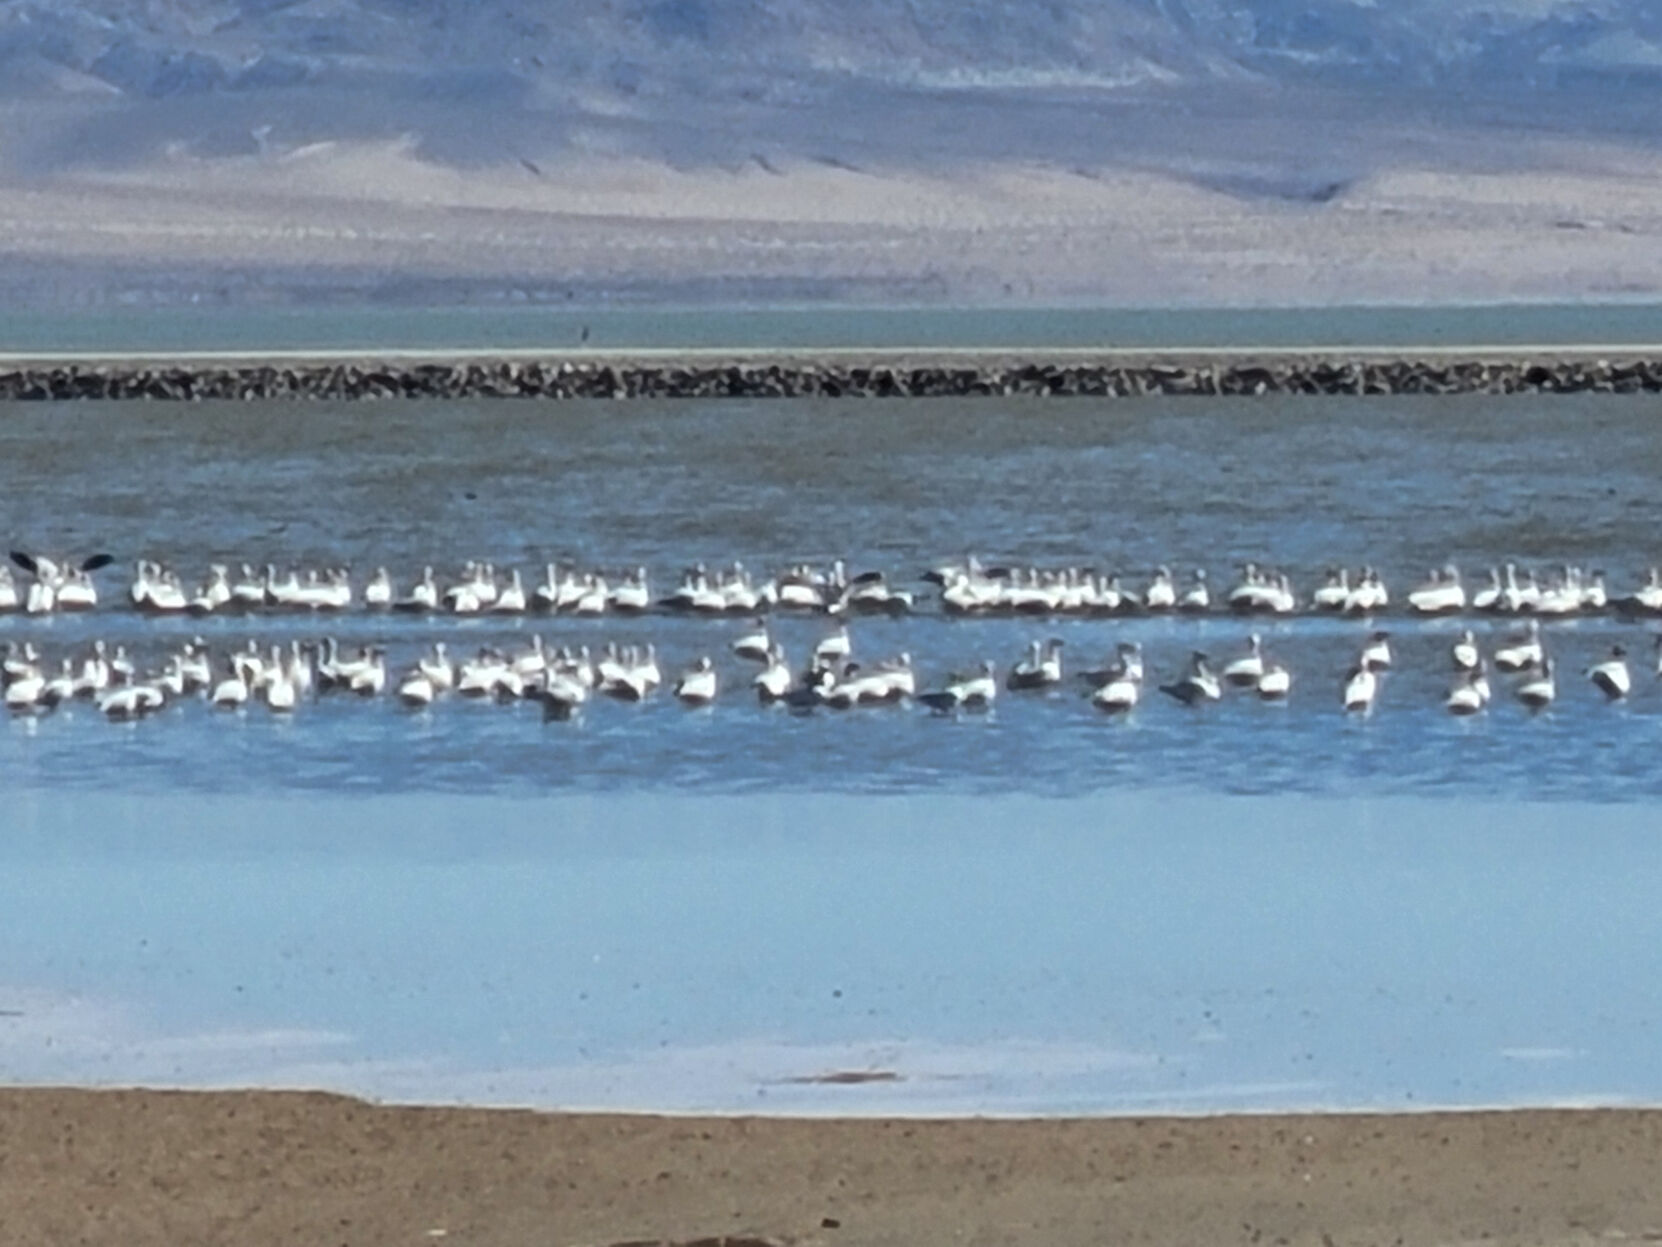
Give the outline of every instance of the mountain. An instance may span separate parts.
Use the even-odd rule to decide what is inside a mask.
[[[1549,297],[1662,290],[1662,7],[1653,0],[0,0],[0,299],[189,300],[287,299],[291,290],[381,299],[395,277],[408,299],[476,289],[485,297],[797,298],[865,291],[880,297],[1259,300]]]
[[[917,87],[1118,84],[1257,76],[1377,84],[1554,84],[1572,77],[1655,84],[1662,79],[1662,9],[1650,0],[818,0],[142,0],[0,0],[0,86],[12,93],[54,89],[42,65],[136,98],[289,90],[307,84],[513,102],[593,90],[622,99],[690,94],[793,98],[830,78]]]

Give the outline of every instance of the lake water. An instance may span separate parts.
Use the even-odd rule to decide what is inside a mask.
[[[0,617],[0,640],[34,639],[52,657],[102,637],[150,659],[197,631],[217,647],[334,633],[411,659],[425,644],[656,642],[667,670],[709,653],[734,691],[709,709],[595,703],[571,723],[544,723],[534,707],[323,700],[286,719],[186,705],[138,725],[108,725],[87,707],[0,722],[0,1071],[13,1081],[330,1086],[400,1099],[743,1111],[1043,1112],[1657,1101],[1657,796],[1662,707],[1645,627],[1607,617],[1547,626],[1562,693],[1550,713],[1527,715],[1502,685],[1490,714],[1457,722],[1440,709],[1453,622],[1390,621],[1399,656],[1375,714],[1342,716],[1337,691],[1367,625],[1307,616],[1263,628],[1296,681],[1286,706],[1233,698],[1198,713],[1156,696],[1124,722],[1095,713],[1078,692],[1002,697],[991,716],[936,717],[910,707],[801,717],[756,705],[726,649],[743,622],[689,619],[472,621],[395,617],[150,620],[113,608],[79,618]],[[662,590],[694,559],[767,569],[842,556],[902,579],[972,549],[988,559],[1117,567],[1139,580],[1157,563],[1206,566],[1221,585],[1246,558],[1283,565],[1306,590],[1328,563],[1379,565],[1400,594],[1431,564],[1570,561],[1606,568],[1619,592],[1652,563],[1662,447],[1647,399],[1574,398],[1092,402],[457,404],[10,407],[0,422],[9,532],[20,548],[162,557],[194,575],[213,560],[451,569],[474,557],[528,570],[558,556],[612,568],[646,564]],[[925,686],[986,656],[1007,665],[1034,636],[1061,635],[1071,659],[1101,660],[1121,638],[1142,640],[1155,676],[1171,675],[1196,645],[1227,658],[1250,627],[1233,619],[953,620],[926,598],[915,617],[854,622],[858,653],[912,652]],[[1636,654],[1637,691],[1608,706],[1580,673],[1619,639]],[[779,624],[795,655],[824,632],[820,620]],[[877,1082],[813,1082],[837,1071],[885,1074]]]
[[[1540,304],[1425,307],[1381,306],[1327,308],[876,307],[821,305],[743,308],[530,305],[432,309],[420,308],[137,307],[90,312],[0,311],[0,352],[133,352],[309,350],[696,349],[1036,348],[1373,347],[1565,345],[1651,345],[1662,341],[1662,307],[1644,301],[1585,304]]]

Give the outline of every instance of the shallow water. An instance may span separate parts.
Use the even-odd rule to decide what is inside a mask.
[[[0,450],[19,477],[5,504],[19,545],[167,558],[194,576],[211,561],[388,564],[406,582],[426,562],[452,569],[476,556],[532,570],[555,556],[616,568],[647,564],[662,593],[693,559],[776,570],[800,558],[882,568],[926,594],[917,617],[854,622],[857,655],[913,654],[926,687],[987,657],[1008,665],[1033,637],[1060,636],[1074,664],[1099,665],[1121,638],[1143,642],[1155,677],[1174,677],[1197,646],[1224,660],[1242,647],[1250,625],[1234,619],[956,620],[940,617],[916,573],[966,550],[1025,563],[1091,562],[1142,577],[1157,562],[1208,567],[1220,588],[1246,558],[1282,564],[1306,590],[1329,562],[1379,564],[1402,592],[1431,564],[1566,559],[1608,568],[1618,590],[1657,558],[1649,544],[1662,452],[1647,401],[1465,399],[1208,403],[419,405],[13,409],[0,430]],[[1564,693],[1552,712],[1531,718],[1502,691],[1482,721],[1453,721],[1439,709],[1456,621],[1392,620],[1399,663],[1371,717],[1345,720],[1337,694],[1367,624],[1310,617],[1263,626],[1268,648],[1294,670],[1295,692],[1284,707],[1238,698],[1196,714],[1155,695],[1125,723],[1104,720],[1073,685],[1047,696],[1004,697],[988,718],[942,719],[909,708],[801,718],[757,705],[744,687],[753,669],[726,653],[745,622],[686,619],[466,621],[369,617],[152,621],[111,609],[83,618],[0,618],[0,638],[38,637],[52,656],[103,636],[150,658],[196,631],[221,648],[335,632],[344,642],[385,642],[396,666],[439,637],[461,654],[480,644],[656,642],[668,671],[711,653],[730,691],[714,708],[689,714],[665,697],[641,706],[594,704],[573,724],[542,724],[535,707],[441,705],[414,716],[385,701],[305,705],[291,722],[184,707],[132,728],[112,728],[88,708],[0,724],[0,767],[50,783],[142,790],[287,788],[533,792],[624,789],[1088,792],[1142,785],[1233,792],[1521,794],[1596,801],[1645,799],[1662,789],[1650,758],[1662,729],[1662,692],[1648,674],[1649,639],[1642,627],[1607,617],[1547,626]],[[1624,640],[1642,669],[1635,697],[1608,707],[1579,672]],[[777,628],[799,661],[826,625],[799,618]],[[103,575],[107,600],[123,601],[125,567]],[[1476,624],[1491,641],[1505,625]]]
[[[1439,708],[1453,623],[1393,620],[1399,665],[1366,720],[1338,713],[1338,685],[1367,625],[1305,618],[1263,629],[1297,681],[1285,707],[1236,698],[1197,714],[1157,696],[1124,723],[1104,719],[1077,695],[1003,696],[993,715],[941,718],[908,708],[791,717],[736,692],[708,710],[599,703],[568,724],[543,723],[533,708],[443,704],[422,715],[345,698],[304,706],[288,721],[187,706],[135,726],[110,726],[86,708],[0,723],[0,1065],[11,1080],[322,1085],[398,1098],[774,1111],[1090,1111],[1658,1100],[1655,879],[1662,694],[1644,663],[1631,701],[1608,707],[1579,674],[1617,638],[1648,658],[1645,629],[1606,617],[1547,627],[1564,691],[1553,711],[1529,717],[1505,693],[1480,721],[1452,721]],[[22,548],[164,557],[193,574],[211,560],[388,564],[399,577],[480,557],[531,569],[551,557],[651,569],[660,588],[695,558],[765,569],[841,555],[905,578],[970,548],[993,560],[1208,567],[1219,585],[1248,557],[1284,565],[1305,589],[1328,562],[1379,564],[1400,594],[1429,564],[1570,560],[1606,567],[1619,591],[1652,562],[1661,449],[1648,400],[1460,398],[1285,401],[569,404],[10,408],[0,424],[9,529]],[[0,639],[35,638],[52,654],[103,636],[150,656],[196,630],[218,645],[333,632],[410,656],[427,643],[656,641],[668,668],[710,652],[734,687],[748,670],[725,653],[743,622],[676,619],[498,622],[372,618],[150,621],[114,608],[83,618],[0,619]],[[1155,675],[1170,674],[1197,643],[1226,658],[1250,626],[1237,620],[962,621],[924,612],[852,625],[860,653],[913,652],[925,685],[986,655],[1007,664],[1032,636],[1062,635],[1070,657],[1099,661],[1121,637],[1143,640]],[[832,1087],[795,1080],[846,1068],[896,1072],[899,1081]],[[824,625],[795,619],[779,626],[799,655]]]

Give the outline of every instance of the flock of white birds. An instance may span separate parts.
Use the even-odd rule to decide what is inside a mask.
[[[518,571],[476,561],[442,584],[430,566],[401,591],[384,568],[358,586],[344,568],[290,569],[214,566],[188,592],[174,570],[149,559],[138,562],[126,594],[129,606],[147,615],[207,615],[223,612],[386,610],[457,616],[543,614],[583,616],[660,611],[716,616],[755,615],[754,623],[729,645],[734,659],[756,664],[739,682],[762,700],[805,711],[912,702],[937,713],[988,710],[1003,691],[1056,690],[1071,680],[1105,713],[1127,713],[1140,704],[1146,683],[1185,706],[1205,706],[1235,688],[1271,702],[1290,697],[1294,677],[1253,632],[1240,653],[1220,663],[1198,650],[1167,680],[1149,682],[1140,643],[1123,640],[1099,667],[1064,673],[1062,639],[1036,640],[1003,670],[992,660],[922,691],[909,653],[861,662],[844,613],[910,611],[915,597],[877,572],[850,576],[841,561],[754,580],[742,565],[687,568],[670,594],[654,599],[644,567],[616,577],[553,563],[529,594]],[[0,672],[5,704],[14,713],[39,712],[86,700],[111,719],[137,719],[193,699],[231,710],[254,704],[284,714],[323,694],[392,695],[407,706],[425,708],[446,697],[540,702],[548,718],[568,719],[593,697],[642,702],[664,689],[690,707],[713,703],[734,678],[707,653],[666,680],[653,644],[550,647],[539,634],[511,647],[486,646],[457,662],[441,640],[394,669],[382,643],[344,649],[335,639],[258,642],[216,653],[195,637],[141,668],[123,645],[96,640],[48,661],[32,641],[11,641]],[[945,614],[1212,613],[1278,616],[1313,610],[1365,619],[1365,637],[1339,683],[1337,701],[1347,712],[1366,713],[1376,704],[1393,661],[1390,634],[1373,624],[1393,603],[1377,570],[1333,571],[1301,602],[1284,572],[1251,564],[1216,600],[1202,570],[1180,581],[1162,567],[1133,590],[1118,576],[1081,568],[998,568],[971,558],[926,572]],[[1470,595],[1455,567],[1433,571],[1397,608],[1415,616],[1469,611],[1526,616],[1522,628],[1485,655],[1475,632],[1466,628],[1450,648],[1445,709],[1461,715],[1484,712],[1495,694],[1491,675],[1508,677],[1516,701],[1535,711],[1550,706],[1558,694],[1557,671],[1542,636],[1542,621],[1616,609],[1632,614],[1662,614],[1662,575],[1653,569],[1632,595],[1612,601],[1601,574],[1566,565],[1545,576],[1506,563]],[[113,561],[103,554],[74,563],[15,551],[11,558],[29,577],[22,589],[7,568],[0,582],[0,607],[36,615],[97,608],[95,573]],[[772,611],[832,616],[803,662],[791,664],[768,619]],[[1626,649],[1619,643],[1584,675],[1609,700],[1625,698],[1634,687]]]
[[[672,592],[655,597],[645,566],[614,574],[564,563],[547,563],[538,582],[528,586],[519,568],[499,569],[487,561],[469,561],[457,575],[441,580],[431,565],[401,585],[381,566],[359,584],[344,565],[312,568],[217,564],[189,579],[162,561],[138,560],[124,598],[132,608],[153,615],[196,615],[273,610],[331,612],[360,609],[460,615],[541,613],[592,616],[668,611],[715,615],[797,610],[835,615],[868,612],[904,613],[915,609],[917,595],[876,570],[851,575],[843,559],[823,566],[802,563],[760,579],[738,562],[714,569],[701,564],[684,570]],[[1542,573],[1510,562],[1489,568],[1482,584],[1470,591],[1456,566],[1435,569],[1397,604],[1378,569],[1331,567],[1320,584],[1302,598],[1285,571],[1248,562],[1228,590],[1215,593],[1204,568],[1180,578],[1164,565],[1133,586],[1122,574],[1086,567],[988,566],[974,557],[932,568],[920,578],[938,587],[940,609],[948,614],[1105,614],[1151,612],[1293,615],[1305,611],[1369,616],[1397,609],[1415,616],[1465,612],[1560,617],[1618,609],[1631,614],[1662,615],[1662,569],[1652,567],[1632,593],[1612,598],[1603,572],[1566,564]],[[114,561],[103,553],[76,563],[13,551],[11,560],[27,574],[23,583],[0,564],[0,611],[36,614],[97,609],[101,598],[92,574]]]

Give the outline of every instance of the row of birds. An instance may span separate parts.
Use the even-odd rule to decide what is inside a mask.
[[[340,691],[373,698],[391,689],[404,704],[423,708],[447,694],[500,700],[537,699],[551,718],[568,718],[594,694],[634,702],[651,697],[665,682],[653,644],[549,649],[539,634],[512,652],[491,645],[457,663],[441,640],[396,675],[389,673],[385,647],[371,644],[346,655],[334,638],[263,645],[255,640],[216,659],[200,637],[167,654],[159,666],[141,672],[125,646],[96,641],[81,652],[62,656],[53,670],[32,642],[11,642],[0,666],[4,703],[13,712],[49,709],[78,698],[92,699],[102,713],[117,720],[144,717],[183,697],[204,696],[216,706],[235,709],[257,700],[277,712],[291,711],[312,694]],[[763,619],[753,627],[731,644],[734,656],[760,666],[748,682],[760,699],[806,710],[821,706],[839,709],[912,700],[940,713],[990,709],[1001,689],[993,661],[920,694],[910,654],[905,653],[867,665],[856,661],[846,624],[822,638],[799,673]],[[1454,715],[1482,712],[1493,698],[1489,669],[1517,677],[1514,694],[1525,706],[1541,710],[1557,698],[1556,673],[1535,619],[1485,657],[1473,631],[1465,630],[1449,651],[1452,682],[1443,704]],[[1156,688],[1188,706],[1219,701],[1228,687],[1249,690],[1268,702],[1288,698],[1294,680],[1287,666],[1267,656],[1260,635],[1253,633],[1242,653],[1219,665],[1197,650],[1178,677]],[[1140,643],[1120,642],[1110,663],[1075,673],[1088,686],[1090,702],[1107,713],[1127,713],[1141,701],[1147,673]],[[1340,702],[1347,712],[1370,711],[1394,662],[1388,631],[1371,631],[1343,680]],[[1035,640],[1008,669],[1001,686],[1010,691],[1055,689],[1065,682],[1062,639]],[[678,674],[669,687],[682,704],[705,705],[716,700],[723,684],[714,661],[706,654]],[[1625,648],[1619,644],[1585,675],[1610,700],[1626,697],[1634,687]],[[1662,678],[1662,640],[1659,636],[1657,675]]]
[[[835,615],[912,610],[916,597],[875,570],[851,575],[842,559],[823,567],[802,563],[758,582],[740,562],[716,570],[700,564],[685,570],[671,593],[655,598],[646,567],[615,574],[550,562],[538,583],[528,587],[518,568],[501,571],[488,561],[467,562],[458,576],[441,582],[431,565],[401,588],[383,566],[357,585],[346,567],[299,569],[213,564],[204,577],[187,583],[175,569],[144,558],[135,567],[126,598],[136,610],[159,615],[278,609],[333,612],[355,608],[466,615],[538,612],[585,616],[665,610],[708,615],[750,614],[771,609],[791,609]],[[1389,610],[1393,600],[1378,570],[1333,568],[1307,599],[1299,599],[1286,572],[1248,562],[1227,592],[1215,594],[1203,568],[1181,579],[1163,566],[1137,587],[1118,574],[1100,575],[1088,568],[992,567],[973,558],[932,568],[922,579],[939,586],[941,607],[947,614],[1100,614],[1166,612],[1289,615],[1304,610],[1366,616]],[[1469,593],[1457,567],[1437,568],[1403,598],[1408,614],[1437,615],[1474,611],[1502,615],[1570,616],[1615,607],[1632,614],[1662,615],[1662,569],[1651,568],[1635,592],[1612,600],[1603,573],[1566,564],[1542,575],[1509,563],[1490,569],[1486,583]],[[10,558],[30,576],[23,586],[0,564],[0,610],[34,614],[94,609],[100,600],[92,574],[113,560],[102,553],[74,564],[14,550]]]

